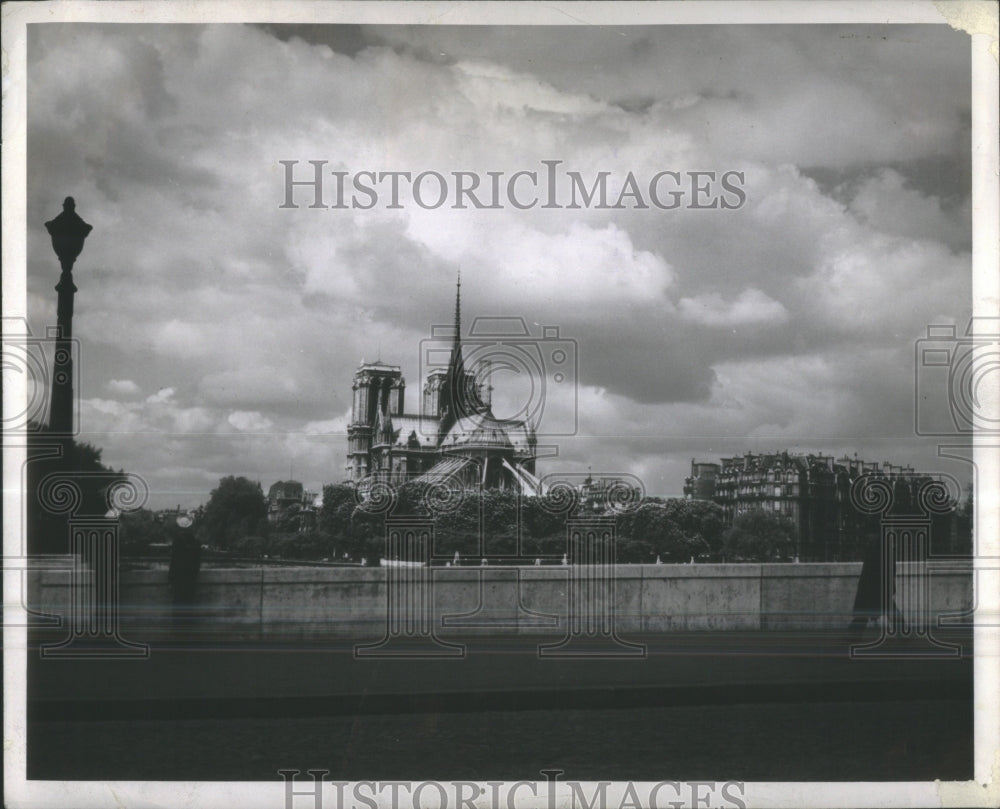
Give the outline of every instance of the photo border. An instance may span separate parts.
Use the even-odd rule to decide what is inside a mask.
[[[45,22],[188,23],[257,22],[306,23],[481,24],[586,25],[836,23],[900,24],[919,23],[951,24],[970,34],[972,85],[973,316],[997,318],[1000,289],[998,246],[998,77],[995,3],[855,2],[591,2],[262,2],[221,0],[201,3],[145,2],[65,2],[5,3],[3,15],[3,315],[24,317],[26,310],[26,165],[26,25]],[[72,782],[26,780],[26,634],[22,603],[22,573],[12,561],[22,558],[20,473],[26,449],[14,436],[4,436],[4,755],[5,803],[10,806],[146,806],[155,805],[285,807],[285,786],[279,778],[265,782]],[[1000,615],[1000,498],[977,498],[976,525],[979,552],[974,561],[977,613],[974,635],[975,715],[974,781],[967,782],[746,782],[743,797],[748,807],[905,806],[987,806],[1000,804],[1000,632],[982,617]],[[973,442],[980,492],[1000,492],[1000,442],[977,433]],[[4,385],[4,410],[9,412],[27,400],[25,385]],[[522,805],[545,805],[542,797]],[[607,795],[620,794],[616,783]],[[683,773],[664,773],[674,779]]]

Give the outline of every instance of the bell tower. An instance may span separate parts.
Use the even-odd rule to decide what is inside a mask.
[[[380,414],[399,415],[403,414],[405,383],[399,366],[386,365],[377,359],[373,364],[362,361],[354,376],[351,423],[348,427],[348,449],[347,476],[350,480],[358,481],[373,473],[371,453]]]

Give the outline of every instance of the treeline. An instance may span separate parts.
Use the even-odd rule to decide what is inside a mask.
[[[376,565],[385,554],[385,517],[427,517],[423,490],[411,485],[397,490],[391,509],[386,512],[360,500],[354,486],[339,483],[323,487],[323,506],[307,523],[296,506],[267,519],[267,501],[259,484],[242,477],[226,477],[213,492],[204,508],[196,514],[193,528],[200,543],[210,548],[245,557],[363,562]],[[795,551],[795,527],[786,517],[758,511],[740,518],[727,529],[721,508],[713,502],[650,497],[612,514],[616,538],[615,559],[621,563],[666,563],[724,561],[790,561]],[[481,558],[558,561],[575,553],[567,541],[567,514],[554,512],[550,501],[506,491],[462,492],[451,505],[434,515],[434,557],[451,560],[457,554],[466,563],[478,564]],[[152,545],[171,541],[177,530],[172,520],[157,521],[149,512],[122,515],[122,534],[126,552],[141,553]],[[594,516],[586,504],[579,504],[568,516]]]
[[[370,508],[350,484],[330,484],[323,488],[323,506],[316,512],[297,504],[268,518],[268,503],[260,484],[243,477],[223,477],[205,505],[193,513],[195,535],[202,545],[225,554],[256,558],[267,556],[293,560],[363,561],[374,565],[385,552],[385,516],[426,515],[425,490],[411,483],[400,488],[388,513]],[[786,517],[772,511],[754,511],[741,515],[727,528],[721,507],[714,502],[650,497],[614,513],[617,561],[625,563],[735,561],[792,561],[798,544],[797,527]],[[477,564],[480,557],[558,560],[575,551],[567,542],[567,514],[554,512],[546,498],[522,497],[513,492],[495,491],[452,493],[457,501],[434,516],[435,558],[459,557]],[[50,435],[34,425],[28,441],[26,524],[29,554],[67,553],[69,515],[103,517],[111,507],[107,493],[127,476],[104,465],[98,447]],[[119,534],[124,555],[140,555],[171,545],[181,530],[172,517],[140,509],[121,513]],[[936,555],[967,556],[973,554],[974,505],[971,487],[949,513],[933,517],[931,552]],[[866,542],[881,531],[878,519],[869,519],[854,527],[852,544],[841,545],[835,558],[861,560]],[[68,479],[72,482],[72,494],[58,482]],[[580,516],[583,503],[571,515]]]
[[[649,497],[622,510],[601,515],[613,518],[616,538],[615,557],[619,563],[665,563],[727,561],[792,561],[795,544],[796,527],[782,515],[754,512],[727,528],[721,507],[713,502]],[[546,498],[520,496],[513,491],[464,492],[456,506],[434,515],[435,556],[449,558],[457,552],[460,558],[478,563],[480,557],[559,560],[565,554],[572,558],[574,549],[569,546],[567,518],[594,516],[585,503],[569,513],[555,513]],[[358,503],[353,487],[341,485],[324,487],[323,507],[318,518],[318,530],[354,558],[362,555],[368,560],[384,555],[385,515],[370,512]],[[425,515],[420,491],[402,487],[392,512],[392,516]]]

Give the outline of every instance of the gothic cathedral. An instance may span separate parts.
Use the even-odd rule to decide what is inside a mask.
[[[465,488],[512,489],[537,495],[540,484],[534,473],[536,442],[535,429],[524,421],[496,418],[492,411],[488,368],[466,369],[462,357],[460,304],[461,283],[459,278],[456,296],[454,333],[447,367],[430,370],[423,386],[420,413],[405,412],[405,382],[399,366],[362,362],[354,376],[352,414],[348,432],[347,478],[355,483],[369,479],[398,484],[412,479],[421,482],[447,481]]]

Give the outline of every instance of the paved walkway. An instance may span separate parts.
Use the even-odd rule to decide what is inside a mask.
[[[468,639],[465,657],[433,660],[357,658],[351,645],[183,643],[154,645],[147,660],[52,660],[29,654],[28,777],[48,779],[277,780],[279,768],[322,768],[343,779],[538,779],[542,767],[564,768],[567,778],[625,780],[736,778],[746,780],[963,780],[972,776],[972,660],[927,658],[851,659],[847,635],[776,632],[690,633],[628,638],[647,645],[645,657],[627,659],[541,659],[532,638]]]
[[[968,636],[950,632],[938,636],[963,648],[962,658],[930,658],[913,655],[927,651],[917,642],[879,649],[909,654],[894,658],[852,658],[849,649],[854,640],[845,633],[771,632],[733,633],[707,632],[628,637],[630,643],[645,646],[645,656],[626,654],[622,657],[566,658],[538,655],[538,639],[522,637],[464,639],[464,655],[426,659],[356,656],[353,645],[345,643],[234,644],[176,639],[171,645],[153,644],[148,659],[73,660],[41,658],[34,650],[29,655],[29,699],[35,703],[203,700],[208,702],[328,698],[388,698],[394,695],[449,695],[530,693],[549,694],[555,699],[571,699],[573,693],[642,690],[650,700],[652,692],[681,688],[702,690],[701,700],[731,688],[771,688],[780,698],[781,689],[810,688],[820,684],[842,687],[868,684],[916,688],[916,684],[969,684],[971,680],[971,649]],[[874,629],[867,632],[861,642],[874,641],[878,636]]]

